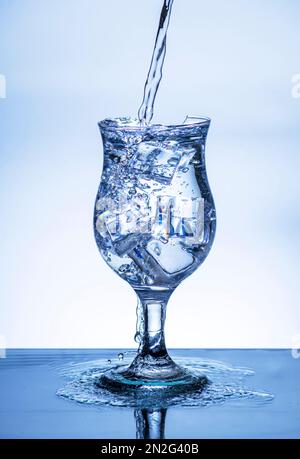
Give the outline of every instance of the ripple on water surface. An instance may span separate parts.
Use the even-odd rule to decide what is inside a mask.
[[[98,386],[99,379],[105,371],[129,364],[133,358],[133,352],[125,353],[120,361],[118,356],[110,361],[106,359],[101,359],[80,363],[68,364],[61,368],[61,373],[65,380],[65,385],[57,391],[57,395],[80,403],[107,406],[132,407],[142,408],[153,407],[166,407],[175,405],[186,406],[207,406],[224,403],[228,401],[243,405],[251,403],[258,404],[270,402],[273,398],[271,394],[249,387],[247,379],[255,373],[251,369],[234,367],[218,361],[196,358],[176,357],[175,361],[196,374],[201,374],[206,376],[210,382],[201,390],[180,394],[169,394],[165,396],[162,390],[159,394],[155,391],[147,390],[123,394],[122,392],[113,393],[106,389]]]

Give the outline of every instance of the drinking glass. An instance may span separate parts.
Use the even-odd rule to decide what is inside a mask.
[[[104,119],[99,124],[104,150],[104,162],[100,185],[96,199],[94,217],[94,229],[97,245],[104,260],[117,274],[131,285],[138,296],[136,341],[140,344],[136,356],[130,366],[122,366],[104,373],[99,384],[118,390],[145,388],[187,388],[204,385],[205,378],[197,377],[175,363],[168,354],[165,343],[164,327],[167,302],[178,285],[202,264],[209,252],[214,239],[216,223],[215,207],[207,177],[205,161],[205,143],[210,123],[208,118],[188,118],[182,125],[141,125],[136,121],[128,118]]]

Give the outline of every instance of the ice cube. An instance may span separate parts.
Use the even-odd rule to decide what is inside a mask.
[[[110,212],[111,211],[107,210],[99,214],[96,220],[96,229],[101,236],[104,237],[109,237],[113,241],[118,238],[121,234],[120,233],[120,221],[118,215],[118,214]]]
[[[181,172],[186,173],[189,169],[189,164],[191,160],[194,156],[196,152],[195,148],[194,148],[189,145],[187,145],[181,144],[179,149],[178,152],[180,155],[180,161],[178,165],[178,171]]]
[[[132,249],[150,238],[150,224],[142,221],[137,222],[133,216],[128,217],[128,211],[124,214],[114,213],[110,213],[109,211],[105,211],[98,216],[96,222],[96,231],[104,238],[110,238],[112,249],[117,255],[122,256],[129,251],[134,250]]]
[[[155,215],[152,227],[152,233],[157,239],[162,238],[166,240],[170,237],[170,223],[171,211],[175,197],[171,196],[165,195],[163,196],[158,196],[155,209]]]
[[[183,238],[185,244],[199,244],[203,240],[204,234],[204,199],[200,197],[192,198],[182,198],[176,197],[173,201],[170,218],[170,233],[171,237],[176,237]]]
[[[146,250],[144,246],[140,245],[134,248],[131,252],[128,253],[129,257],[133,260],[135,264],[140,270],[143,274],[144,282],[150,284],[154,283],[163,285],[169,282],[170,280],[168,273],[164,271],[160,265],[150,253]]]
[[[181,156],[180,152],[177,152],[173,145],[169,143],[166,145],[153,142],[142,142],[137,146],[136,153],[132,159],[130,165],[136,172],[140,173],[142,177],[156,181],[163,184],[170,184],[180,162]]]
[[[102,213],[102,214],[98,216],[96,220],[96,224],[95,224],[97,232],[104,238],[106,237],[107,233],[107,231],[105,223],[105,217],[103,214],[105,213]]]
[[[96,228],[99,234],[103,237],[109,236],[113,242],[120,237],[126,236],[130,234],[141,233],[150,233],[151,229],[151,209],[149,205],[149,200],[147,194],[143,193],[137,193],[129,198],[120,194],[117,202],[108,197],[99,199],[96,204],[97,219],[96,220]]]
[[[178,237],[184,239],[185,244],[196,244],[202,242],[204,234],[204,199],[200,197],[192,198],[184,198],[177,196],[171,196],[165,195],[157,197],[155,216],[153,220],[152,233],[155,237],[166,243],[169,239]]]
[[[140,234],[129,234],[129,235],[121,237],[114,241],[113,245],[113,249],[118,256],[122,257],[125,255],[129,255],[136,247],[146,245],[149,240],[151,237],[150,235]]]
[[[180,242],[174,244],[170,240],[166,245],[159,241],[152,241],[147,244],[147,251],[155,260],[166,273],[173,274],[183,270],[189,267],[194,261],[194,257],[188,252],[184,250]]]

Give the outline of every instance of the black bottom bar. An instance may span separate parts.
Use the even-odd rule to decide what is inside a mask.
[[[299,439],[289,440],[252,440],[248,439],[242,440],[148,440],[63,440],[56,439],[52,440],[25,440],[0,440],[0,445],[1,451],[6,451],[12,454],[16,453],[23,456],[27,453],[32,455],[36,453],[38,457],[49,456],[60,453],[72,454],[76,457],[83,455],[83,457],[139,457],[143,456],[148,457],[152,455],[179,455],[184,456],[189,455],[196,456],[205,453],[211,453],[215,451],[223,454],[226,452],[231,453],[236,449],[240,451],[246,450],[249,453],[261,451],[265,448],[268,448],[268,453],[274,452],[286,454],[289,449],[299,448]]]

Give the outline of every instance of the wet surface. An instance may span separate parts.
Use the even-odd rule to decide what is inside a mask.
[[[294,359],[290,350],[172,350],[171,355],[175,361],[207,376],[211,383],[200,393],[157,399],[138,397],[126,397],[119,394],[111,394],[96,388],[94,380],[107,369],[120,365],[124,365],[133,358],[135,352],[123,350],[8,350],[6,359],[0,359],[0,438],[131,438],[147,436],[171,438],[300,438],[300,394],[299,389],[300,359]],[[118,356],[120,352],[125,354],[121,361]]]

